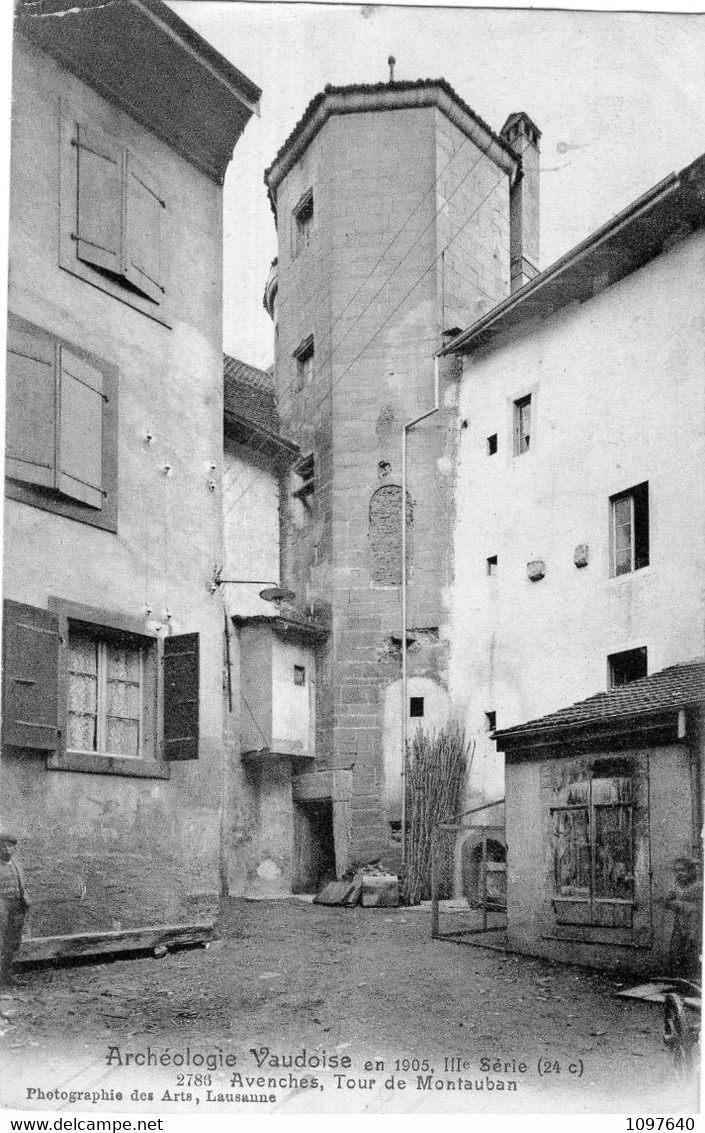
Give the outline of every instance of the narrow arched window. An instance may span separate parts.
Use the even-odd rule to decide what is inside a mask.
[[[402,516],[402,488],[396,485],[385,485],[377,490],[371,498],[369,509],[370,571],[371,583],[384,586],[400,586],[402,578],[401,570]],[[406,520],[407,524],[407,546],[406,550],[407,578],[412,555],[413,504],[407,492]]]

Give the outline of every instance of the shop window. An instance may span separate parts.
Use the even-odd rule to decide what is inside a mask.
[[[377,490],[371,498],[369,508],[370,568],[371,583],[382,586],[396,587],[401,585],[402,577],[401,557],[402,551],[402,488],[396,485],[385,485]],[[411,498],[407,495],[406,518],[406,554],[407,578],[412,558],[413,506]]]
[[[4,605],[5,662],[3,684],[3,744],[21,754],[46,753],[50,769],[168,778],[168,762],[198,759],[199,721],[199,662],[198,633],[161,639],[139,632],[139,627],[118,616],[55,599],[46,610],[8,601]]]
[[[647,647],[641,647],[613,654],[608,657],[609,679],[610,688],[616,688],[647,676]]]
[[[314,203],[313,190],[309,189],[304,195],[293,210],[292,251],[294,257],[299,255],[309,245],[313,231],[314,213]]]
[[[8,322],[6,382],[6,494],[22,501],[115,532],[117,524],[117,369],[112,365],[12,314]]]
[[[610,498],[611,576],[617,576],[639,570],[649,565],[649,493],[648,482],[644,482],[626,491]]]
[[[132,306],[162,322],[167,322],[164,308],[166,295],[163,237],[166,203],[154,173],[134,152],[96,127],[76,122],[66,115],[62,118],[60,217],[60,266]]]

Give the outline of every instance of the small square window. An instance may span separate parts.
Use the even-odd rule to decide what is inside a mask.
[[[498,557],[496,555],[486,558],[486,571],[487,575],[492,576],[497,575],[498,563]]]
[[[313,378],[314,354],[314,340],[312,335],[303,341],[294,353],[297,365],[297,391],[302,391],[305,387]]]
[[[611,573],[613,577],[639,570],[649,565],[649,493],[648,482],[644,482],[626,491],[610,498],[611,554]]]
[[[647,676],[647,651],[646,646],[610,655],[608,659],[610,688],[616,688]]]
[[[487,731],[490,732],[495,730],[497,726],[496,719],[496,712],[493,710],[485,712],[485,726]]]
[[[498,441],[498,437],[496,433],[487,437],[486,445],[487,455],[493,455],[497,453]]]
[[[514,411],[513,415],[514,425],[514,454],[518,455],[528,452],[530,447],[531,433],[531,394],[514,401]]]
[[[305,666],[294,665],[294,684],[297,686],[304,686],[306,682],[305,673]]]
[[[412,696],[410,700],[409,716],[419,718],[424,717],[424,697]]]
[[[293,211],[293,256],[297,256],[309,245],[313,229],[314,213],[314,203],[313,192],[311,188],[301,199]]]

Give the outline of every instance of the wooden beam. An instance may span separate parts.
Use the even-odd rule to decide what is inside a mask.
[[[15,963],[20,964],[53,959],[67,959],[116,952],[157,949],[166,949],[178,945],[206,943],[214,939],[214,924],[181,925],[153,926],[136,929],[46,937],[27,938],[22,941]]]

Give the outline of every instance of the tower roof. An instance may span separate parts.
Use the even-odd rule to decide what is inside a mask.
[[[508,175],[513,176],[520,166],[520,161],[507,141],[497,133],[463,101],[451,85],[444,78],[408,81],[338,86],[328,85],[313,98],[264,175],[273,209],[278,186],[331,115],[436,106],[460,129],[477,143]]]

